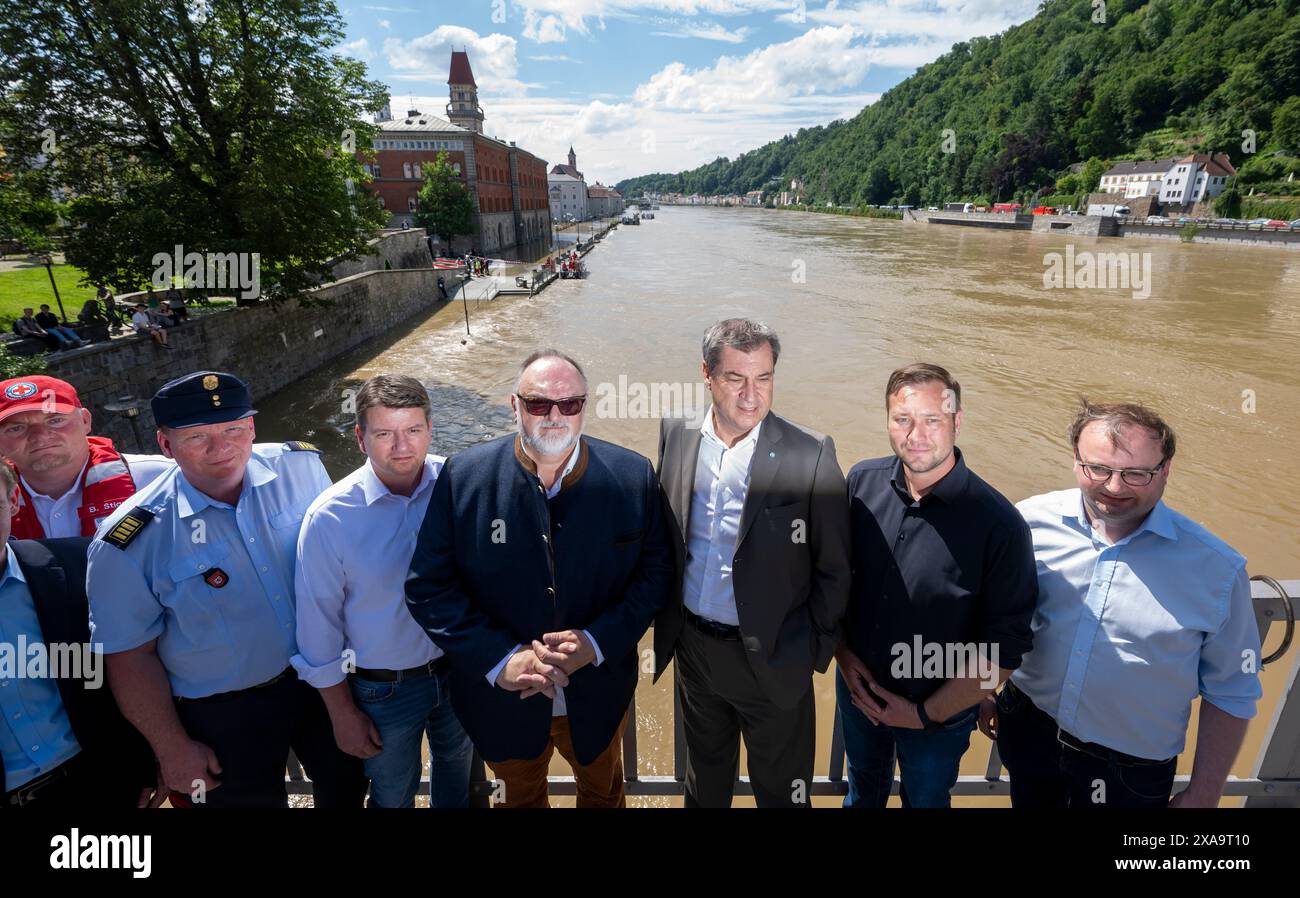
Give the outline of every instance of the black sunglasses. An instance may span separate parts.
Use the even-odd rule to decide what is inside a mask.
[[[576,415],[580,413],[587,399],[587,395],[558,399],[553,399],[542,397],[525,397],[519,394],[514,394],[522,403],[529,414],[538,417],[544,417],[548,416],[552,407],[558,407],[560,414],[567,417]]]

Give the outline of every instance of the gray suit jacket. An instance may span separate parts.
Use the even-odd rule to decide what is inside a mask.
[[[810,687],[813,670],[826,671],[839,641],[850,594],[850,522],[845,480],[836,459],[832,438],[792,423],[769,411],[762,424],[753,458],[733,565],[733,580],[739,622],[747,657],[766,695],[780,707],[793,707]],[[677,565],[673,596],[655,620],[656,681],[669,664],[684,623],[682,600],[690,515],[701,436],[700,427],[688,427],[683,418],[661,420],[658,473],[673,512],[670,529]]]

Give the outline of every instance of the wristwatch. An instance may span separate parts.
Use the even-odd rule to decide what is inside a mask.
[[[924,700],[915,703],[917,714],[922,724],[923,730],[927,732],[934,732],[942,729],[942,725],[931,720],[926,711],[924,705]]]

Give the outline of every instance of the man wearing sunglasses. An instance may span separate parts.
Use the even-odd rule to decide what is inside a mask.
[[[1175,434],[1155,412],[1135,404],[1089,404],[1085,399],[1070,429],[1077,489],[1043,494],[1017,504],[1032,533],[1041,594],[1033,623],[1033,647],[996,700],[984,700],[980,728],[997,740],[1015,807],[1216,807],[1261,692],[1257,671],[1260,646],[1244,558],[1201,526],[1161,502],[1175,450]],[[1195,760],[1188,788],[1170,801],[1177,756],[1182,752],[1193,699],[1201,700]]]
[[[511,400],[519,432],[481,444],[450,458],[434,486],[406,580],[407,605],[412,615],[449,659],[453,708],[497,780],[494,800],[505,807],[546,807],[548,763],[557,749],[575,771],[578,807],[625,807],[621,739],[638,673],[637,643],[670,593],[673,566],[662,495],[650,461],[627,449],[582,435],[587,383],[579,364],[564,354],[550,349],[531,354],[523,363]]]

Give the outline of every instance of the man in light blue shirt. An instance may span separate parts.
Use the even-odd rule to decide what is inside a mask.
[[[302,443],[256,444],[248,388],[234,375],[199,371],[165,384],[152,400],[160,448],[179,465],[127,500],[102,524],[90,548],[87,581],[94,638],[103,645],[111,687],[125,715],[153,745],[175,805],[186,800],[206,806],[287,806],[283,769],[291,747],[313,781],[316,806],[359,806],[365,789],[361,763],[338,750],[319,694],[297,678],[289,661],[295,652],[294,569],[299,528],[308,506],[331,482],[314,448]]]
[[[422,736],[427,732],[430,747],[431,807],[467,807],[473,746],[451,707],[446,657],[411,616],[405,604],[404,582],[433,487],[445,459],[429,455],[432,411],[428,393],[414,377],[381,374],[367,381],[357,394],[355,436],[367,463],[325,491],[310,506],[299,535],[296,574],[298,652],[291,660],[302,679],[319,690],[331,717],[336,740],[342,750],[363,760],[371,782],[370,807],[412,807],[420,781]]]
[[[62,808],[160,806],[166,795],[147,786],[154,781],[154,756],[142,737],[123,719],[103,681],[103,664],[90,643],[84,579],[88,538],[9,541],[11,520],[18,509],[19,486],[10,466],[0,465],[0,807]]]
[[[1017,505],[1032,530],[1041,597],[1033,620],[1033,647],[998,699],[982,706],[981,728],[996,739],[1009,776],[1015,807],[1215,807],[1262,692],[1257,673],[1260,645],[1244,558],[1206,529],[1161,502],[1175,448],[1174,432],[1151,410],[1133,404],[1090,404],[1085,401],[1070,430],[1078,488],[1031,497]],[[1201,700],[1195,759],[1189,787],[1170,801],[1177,757],[1183,750],[1193,699]]]
[[[0,670],[0,770],[4,774],[3,791],[6,795],[58,768],[81,751],[59,693],[57,679],[49,676],[19,676],[16,672]],[[25,577],[11,548],[6,544],[3,548],[5,564],[0,586],[0,643],[9,647],[44,645],[34,600]],[[20,652],[10,649],[18,665],[27,663],[26,651]],[[9,510],[7,495],[3,510]],[[2,523],[7,531],[8,519]]]

